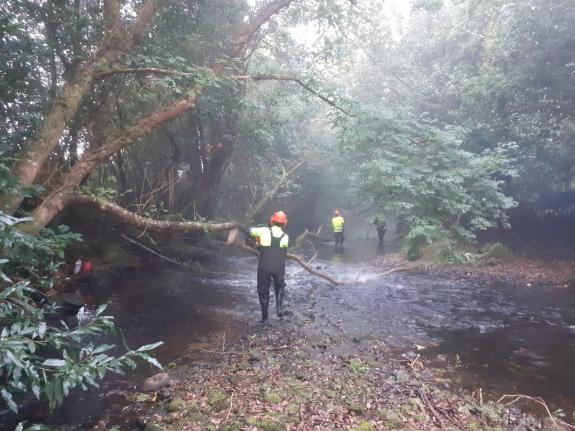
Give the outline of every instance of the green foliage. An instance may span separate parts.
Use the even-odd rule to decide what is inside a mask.
[[[32,185],[24,187],[19,184],[10,174],[11,169],[10,168],[15,159],[7,156],[4,152],[0,152],[0,196],[16,193],[25,197],[38,196],[43,190],[42,186],[38,185]]]
[[[367,209],[392,214],[399,218],[405,218],[410,226],[406,237],[408,254],[411,259],[419,258],[422,246],[442,243],[449,249],[454,243],[469,242],[475,238],[475,233],[506,222],[505,211],[513,205],[513,200],[502,193],[496,175],[508,175],[512,173],[506,155],[510,148],[503,146],[495,150],[476,154],[464,149],[462,145],[466,135],[464,130],[446,125],[436,125],[428,121],[422,121],[410,114],[375,110],[345,124],[341,138],[341,147],[346,159],[352,162],[346,165],[350,176],[353,198],[357,203]]]
[[[358,359],[352,358],[346,365],[351,371],[356,373],[363,374],[369,371],[369,365],[364,361],[360,359]]]
[[[45,293],[56,281],[56,274],[63,262],[64,247],[79,238],[64,227],[42,231],[38,236],[32,237],[18,230],[18,225],[27,221],[12,217],[0,212],[0,241],[1,247],[0,272],[0,317],[2,324],[0,335],[0,394],[5,405],[16,412],[18,400],[31,395],[47,403],[50,409],[56,408],[73,389],[86,389],[90,386],[98,386],[98,382],[109,372],[122,374],[124,367],[135,368],[137,359],[146,361],[158,367],[162,366],[147,353],[162,343],[156,343],[131,350],[119,355],[113,354],[114,345],[95,343],[99,336],[116,331],[112,317],[104,314],[106,306],[102,305],[96,310],[92,319],[84,325],[73,328],[58,320],[58,308],[47,300]]]

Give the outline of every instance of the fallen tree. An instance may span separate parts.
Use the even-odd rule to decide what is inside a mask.
[[[239,231],[247,231],[240,223],[234,222],[212,222],[190,221],[179,221],[159,220],[148,218],[135,214],[116,204],[105,200],[87,196],[73,195],[67,195],[63,202],[64,205],[72,205],[79,206],[84,205],[96,207],[102,212],[112,214],[127,225],[141,229],[145,232],[154,232],[158,233],[167,232],[202,232],[206,233],[229,232],[226,245],[234,245],[259,257],[259,252],[243,243],[242,236]],[[287,258],[297,263],[310,273],[326,280],[335,285],[342,285],[346,283],[314,269],[303,257],[294,254],[288,253]],[[152,253],[158,255],[158,252],[148,249]],[[122,236],[132,242],[134,241],[123,235]],[[165,259],[165,256],[161,255],[159,256]]]

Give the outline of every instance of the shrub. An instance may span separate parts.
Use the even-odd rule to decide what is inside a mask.
[[[79,240],[79,236],[71,233],[66,227],[42,231],[38,236],[31,236],[19,230],[18,225],[27,221],[10,216],[0,212],[0,318],[3,328],[0,334],[0,395],[6,405],[13,411],[17,411],[19,400],[32,394],[38,399],[46,402],[51,410],[59,406],[72,389],[79,388],[85,390],[90,386],[98,386],[98,382],[109,372],[122,373],[126,367],[136,368],[136,359],[141,359],[161,368],[159,362],[147,353],[162,343],[154,343],[115,356],[111,351],[117,346],[109,344],[98,344],[95,340],[104,333],[113,333],[116,329],[112,317],[104,314],[106,306],[99,306],[91,320],[84,325],[72,328],[57,319],[58,307],[48,302],[45,292],[57,282],[56,274],[63,263],[64,249],[71,242]]]

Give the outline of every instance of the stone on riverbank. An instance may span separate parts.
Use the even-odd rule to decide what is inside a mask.
[[[157,373],[144,381],[143,388],[143,392],[151,392],[159,390],[165,387],[169,386],[173,383],[171,377],[166,373]]]

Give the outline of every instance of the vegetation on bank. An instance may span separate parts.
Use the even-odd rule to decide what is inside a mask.
[[[66,323],[64,311],[56,302],[56,289],[70,274],[64,263],[64,251],[67,246],[81,239],[79,235],[70,232],[66,226],[59,226],[53,229],[45,229],[32,236],[19,229],[20,225],[30,221],[26,218],[15,218],[0,211],[0,321],[2,329],[0,333],[0,392],[3,404],[16,413],[20,403],[36,400],[46,405],[50,411],[58,407],[73,390],[94,387],[109,373],[123,373],[126,368],[135,368],[137,359],[162,367],[148,352],[162,343],[155,343],[132,350],[125,346],[119,348],[115,345],[102,343],[102,336],[117,332],[113,317],[105,314],[106,305],[99,306],[95,311],[84,308],[72,322]],[[74,310],[74,318],[80,307]]]

